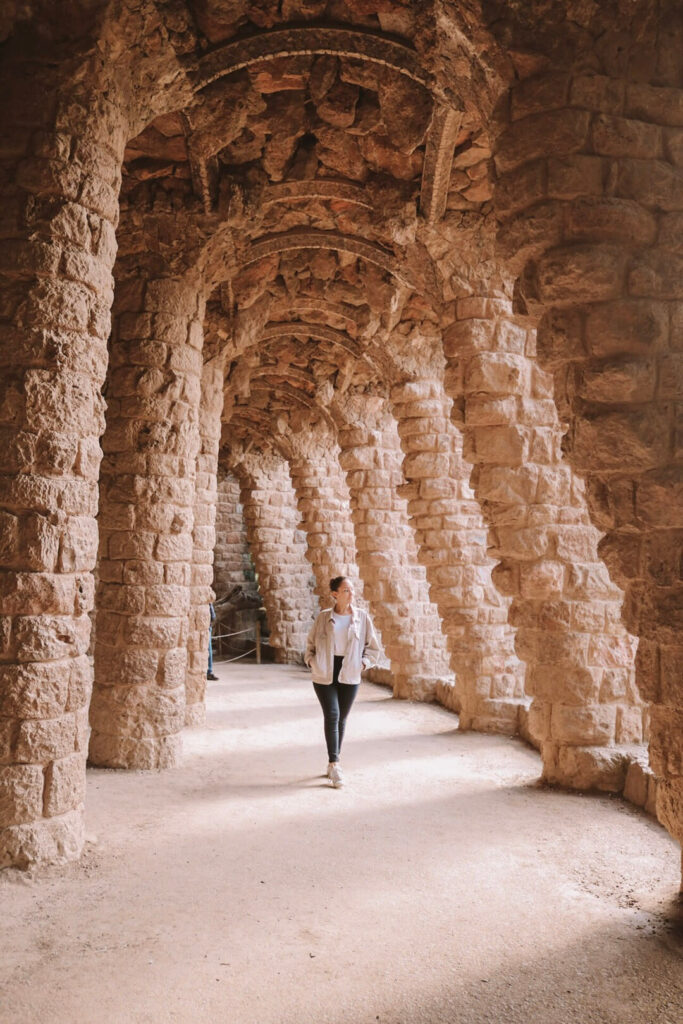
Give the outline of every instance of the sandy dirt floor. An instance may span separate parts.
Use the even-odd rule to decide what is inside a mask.
[[[305,671],[293,667],[219,666],[220,682],[210,685],[207,726],[187,732],[183,768],[160,774],[89,771],[87,807],[89,842],[81,863],[32,875],[5,871],[0,878],[0,1021],[4,1024],[136,1024],[164,1022],[239,1024],[678,1024],[683,1020],[683,938],[674,911],[680,864],[679,849],[656,823],[619,800],[538,789],[539,757],[517,740],[456,732],[456,717],[437,707],[393,701],[385,689],[364,685],[350,719],[343,759],[349,785],[333,791],[321,776],[325,766],[321,714]]]

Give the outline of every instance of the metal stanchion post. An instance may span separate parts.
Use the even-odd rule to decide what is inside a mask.
[[[259,666],[261,663],[261,625],[260,620],[257,619],[255,625],[256,658],[256,662]]]

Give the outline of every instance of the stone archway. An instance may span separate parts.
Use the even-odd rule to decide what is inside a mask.
[[[437,663],[444,642],[427,595],[429,547],[419,488],[452,483],[452,452],[462,435],[464,466],[490,531],[448,537],[477,559],[488,543],[499,564],[490,577],[510,605],[517,647],[534,701],[525,728],[540,743],[549,780],[622,789],[629,745],[642,740],[643,704],[633,687],[632,646],[620,621],[621,587],[627,592],[626,625],[641,637],[637,670],[642,697],[651,701],[653,766],[661,777],[660,814],[673,834],[681,838],[679,583],[675,569],[681,523],[670,521],[681,473],[675,419],[679,395],[680,61],[680,12],[641,1],[614,32],[615,5],[546,4],[541,32],[537,9],[451,3],[438,13],[426,5],[350,4],[344,14],[290,5],[194,3],[167,5],[145,0],[133,14],[119,2],[102,3],[70,26],[40,9],[41,37],[13,19],[5,75],[7,244],[3,258],[3,432],[8,445],[3,481],[3,674],[9,695],[1,708],[2,859],[21,864],[78,853],[91,669],[86,655],[96,536],[94,522],[98,483],[101,495],[99,596],[92,756],[100,763],[154,768],[175,762],[182,725],[202,719],[201,657],[208,592],[216,463],[253,435],[264,462],[293,449],[289,435],[318,421],[337,436],[356,522],[356,554],[367,585],[381,556],[381,521],[410,557],[385,579],[397,609],[415,599]],[[430,477],[408,438],[410,388],[419,378],[445,419]],[[410,349],[426,326],[443,350],[444,369],[397,374],[398,350]],[[116,240],[119,248],[103,471],[98,448]],[[390,615],[384,631],[400,656],[419,619],[408,609],[403,632]],[[522,700],[516,681],[505,694],[500,666],[482,701]],[[266,493],[256,464],[244,470],[245,492]],[[456,614],[441,604],[446,632],[456,644]],[[240,427],[219,446],[220,420]],[[441,667],[423,688],[433,694]],[[41,90],[28,85],[38,65]]]

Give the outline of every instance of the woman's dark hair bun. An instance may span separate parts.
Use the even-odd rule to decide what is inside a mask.
[[[338,576],[330,579],[330,592],[336,592],[347,577],[345,576]]]

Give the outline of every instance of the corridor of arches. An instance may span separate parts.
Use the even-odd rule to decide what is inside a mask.
[[[11,1],[0,18],[0,868],[72,870],[84,851],[86,778],[106,788],[173,789],[206,726],[206,653],[213,586],[256,575],[275,658],[282,667],[299,665],[307,631],[336,574],[350,574],[380,630],[387,663],[369,678],[392,688],[391,716],[424,714],[437,733],[458,727],[468,751],[506,750],[559,793],[539,797],[539,816],[571,814],[559,791],[612,793],[655,816],[677,845],[683,840],[683,489],[681,429],[683,347],[683,13],[677,0],[530,0],[522,5],[496,0],[65,0]],[[96,790],[88,794],[89,815],[99,815]],[[681,873],[667,877],[673,897]],[[603,796],[593,806],[616,813]]]

